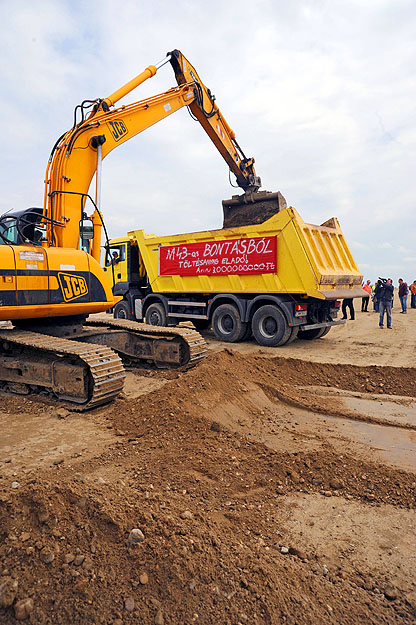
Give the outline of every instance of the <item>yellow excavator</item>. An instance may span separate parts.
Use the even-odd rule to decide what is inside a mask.
[[[81,410],[88,409],[112,400],[123,388],[125,373],[122,362],[130,364],[151,363],[161,367],[192,366],[204,359],[206,348],[203,338],[194,329],[155,327],[119,319],[105,322],[87,320],[88,315],[112,308],[119,298],[114,297],[107,277],[100,265],[101,231],[104,224],[100,209],[102,160],[115,148],[151,126],[184,107],[198,120],[228,165],[243,193],[241,204],[254,202],[261,183],[254,170],[254,159],[245,157],[232,131],[215,103],[215,98],[200,79],[195,69],[177,49],[156,65],[151,65],[135,78],[106,98],[84,101],[75,108],[73,126],[56,141],[48,162],[45,180],[44,207],[5,213],[0,218],[0,321],[11,321],[13,328],[0,328],[0,386],[2,390],[23,394],[34,393],[51,397]],[[171,63],[178,85],[162,94],[116,108],[117,102],[153,75],[167,62]],[[88,194],[94,174],[96,178],[95,199]]]

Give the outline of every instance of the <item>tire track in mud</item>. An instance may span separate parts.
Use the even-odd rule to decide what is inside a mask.
[[[366,367],[348,364],[336,365],[329,363],[319,363],[290,358],[285,359],[280,357],[268,359],[255,356],[252,360],[255,364],[258,371],[266,372],[269,377],[273,375],[285,384],[292,383],[297,386],[318,385],[333,387],[345,390],[372,394],[380,392],[386,394],[416,398],[416,369],[412,367],[399,367],[372,365]]]
[[[251,357],[258,376],[256,382],[270,400],[277,400],[289,406],[328,416],[382,426],[416,431],[416,424],[405,423],[352,411],[342,407],[338,399],[316,395],[304,390],[309,386],[340,390],[358,393],[362,399],[378,397],[388,400],[391,395],[412,398],[416,398],[416,372],[414,368],[371,365],[367,367],[352,365],[336,365],[329,363],[314,363],[291,358],[264,358],[255,356]]]
[[[304,395],[301,398],[288,392],[282,391],[268,385],[259,383],[259,386],[270,400],[277,400],[289,406],[304,410],[308,410],[317,414],[367,423],[377,425],[416,431],[416,425],[409,423],[401,423],[394,421],[357,413],[334,406],[329,405],[335,400],[325,400],[323,397],[323,403],[316,402]]]

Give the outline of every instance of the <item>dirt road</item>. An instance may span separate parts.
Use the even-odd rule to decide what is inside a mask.
[[[408,624],[416,622],[416,549],[415,540],[416,444],[415,309],[404,316],[393,310],[393,330],[378,330],[377,314],[357,312],[355,321],[334,329],[323,339],[268,350],[250,342],[231,346],[219,343],[208,332],[209,356],[201,366],[185,373],[153,371],[129,372],[124,395],[111,405],[81,416],[34,398],[1,396],[0,423],[0,623],[14,624],[27,616],[27,622],[59,624],[243,624]]]
[[[409,310],[406,315],[400,313],[400,306],[396,305],[392,312],[392,330],[385,328],[381,331],[378,326],[379,314],[372,312],[360,313],[360,304],[354,299],[356,312],[354,321],[347,320],[346,324],[332,328],[323,341],[303,341],[297,340],[293,343],[280,349],[279,355],[317,362],[334,363],[345,363],[363,366],[374,365],[391,365],[397,367],[415,367],[416,327],[416,310]],[[233,348],[244,354],[259,353],[259,347],[253,340],[248,342],[234,345]],[[209,347],[214,351],[219,351],[224,347],[224,343],[217,342]],[[269,350],[263,349],[261,353],[267,354]],[[277,351],[270,350],[273,354]]]

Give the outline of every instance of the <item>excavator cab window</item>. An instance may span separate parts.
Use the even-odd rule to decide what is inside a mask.
[[[11,213],[7,213],[0,217],[0,244],[12,244],[16,245],[28,243],[31,244],[39,244],[45,238],[46,234],[45,222],[43,222],[43,209],[39,208],[31,208],[24,210]]]
[[[16,218],[8,216],[4,216],[0,221],[0,244],[17,244],[17,237]]]

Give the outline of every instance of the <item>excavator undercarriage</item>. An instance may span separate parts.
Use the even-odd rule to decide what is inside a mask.
[[[57,324],[55,319],[50,325],[44,320],[31,325],[28,321],[14,329],[3,329],[0,333],[0,389],[17,394],[39,394],[57,400],[73,410],[87,410],[111,401],[122,391],[125,377],[124,364],[128,367],[189,368],[199,363],[206,355],[206,343],[198,333],[190,328],[169,328],[150,326],[123,320],[96,321],[70,320],[66,323]]]

